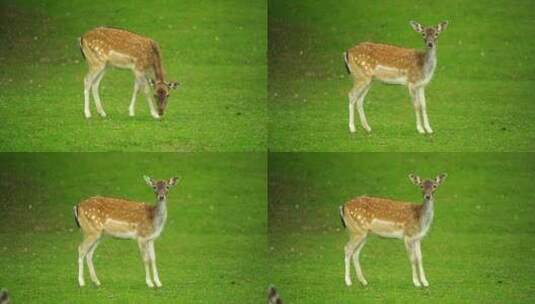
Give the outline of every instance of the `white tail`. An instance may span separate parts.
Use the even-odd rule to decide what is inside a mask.
[[[359,259],[360,253],[366,241],[369,232],[383,237],[403,239],[408,252],[412,270],[413,284],[418,287],[429,285],[423,268],[420,242],[428,232],[433,219],[434,200],[433,193],[446,178],[446,174],[439,175],[433,180],[422,181],[420,177],[410,174],[409,179],[416,185],[421,188],[424,197],[423,204],[418,205],[374,197],[357,197],[340,207],[340,215],[342,223],[349,233],[350,239],[345,247],[345,281],[348,286],[352,284],[350,276],[350,261],[352,257],[358,280],[365,286],[367,282],[362,272]]]
[[[350,132],[356,132],[354,121],[354,108],[356,104],[362,126],[366,131],[371,132],[364,111],[364,99],[374,78],[386,83],[403,85],[407,85],[411,96],[416,116],[416,125],[418,133],[432,133],[433,131],[430,125],[426,109],[426,104],[424,91],[425,87],[432,79],[437,62],[436,57],[438,35],[448,27],[448,21],[442,22],[435,27],[425,27],[411,20],[410,24],[414,30],[422,35],[427,48],[425,52],[389,45],[364,42],[348,50],[344,55],[347,67],[354,80],[354,85],[349,94],[349,126]]]
[[[100,286],[93,264],[93,255],[102,236],[107,235],[119,238],[133,239],[137,240],[144,264],[146,275],[146,284],[150,287],[161,286],[156,265],[156,256],[154,246],[154,242],[160,235],[164,227],[167,216],[166,198],[169,189],[177,184],[178,178],[174,177],[168,180],[157,181],[145,176],[145,180],[150,187],[152,187],[157,199],[156,205],[151,205],[114,198],[100,197],[92,197],[81,202],[73,208],[76,222],[81,228],[85,238],[78,248],[79,255],[78,259],[79,269],[79,285],[84,287],[84,257],[86,259],[91,279],[96,285]],[[150,267],[152,267],[154,282],[150,276]]]
[[[134,90],[129,109],[129,115],[134,117],[136,97],[140,89],[144,90],[153,118],[159,118],[163,115],[167,105],[170,90],[178,86],[177,82],[166,82],[164,78],[164,71],[161,60],[161,54],[158,44],[151,39],[121,29],[98,27],[84,34],[79,40],[82,53],[88,64],[89,69],[84,81],[84,112],[86,118],[91,118],[90,104],[90,89],[92,91],[97,111],[102,117],[106,117],[99,95],[99,85],[108,66],[112,66],[120,68],[131,69],[135,76]],[[154,97],[158,108],[155,109],[148,85],[154,87],[155,92]]]

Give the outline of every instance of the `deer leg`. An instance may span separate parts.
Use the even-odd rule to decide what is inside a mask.
[[[364,110],[364,99],[369,89],[370,85],[369,83],[363,90],[360,95],[357,101],[357,108],[359,113],[359,117],[361,122],[362,127],[368,132],[371,132],[371,129],[367,121]]]
[[[417,258],[415,250],[415,246],[414,241],[407,239],[405,239],[405,245],[407,249],[408,254],[410,263],[411,263],[412,273],[412,278],[414,286],[419,287],[421,287],[421,284],[418,278],[417,267]]]
[[[344,249],[345,251],[345,256],[344,260],[345,264],[345,282],[347,286],[351,286],[352,284],[350,274],[350,264],[351,258],[355,252],[355,250],[360,243],[363,238],[365,238],[365,235],[353,235],[346,245]]]
[[[419,275],[420,279],[421,282],[424,287],[428,287],[429,285],[428,281],[427,281],[423,267],[422,258],[421,247],[421,243],[419,239],[416,243],[415,241],[415,249],[418,262]]]
[[[156,264],[156,257],[154,245],[154,241],[150,241],[149,244],[149,253],[151,261],[151,265],[153,272],[154,284],[155,282],[156,287],[161,287],[162,285],[162,283],[160,281]]]
[[[409,86],[409,90],[413,103],[413,105],[416,117],[416,125],[417,131],[421,134],[425,134],[425,130],[422,126],[421,119],[421,109],[420,100],[418,92],[418,89],[411,86]]]
[[[129,116],[133,117],[135,114],[135,106],[137,95],[141,86],[143,86],[143,82],[138,76],[135,80],[134,85],[134,89],[131,101],[129,108]]]
[[[89,251],[86,256],[86,260],[88,267],[91,279],[95,284],[95,285],[99,286],[101,285],[96,274],[93,263],[93,255],[99,243],[98,239],[89,250]]]
[[[433,131],[429,123],[428,117],[427,114],[426,107],[425,92],[423,87],[418,90],[418,95],[423,121],[424,128],[426,132],[430,134],[434,132]]]
[[[154,286],[150,276],[150,266],[149,268],[150,257],[148,249],[148,242],[145,240],[138,240],[138,246],[139,246],[144,265],[146,276],[146,283],[149,288],[153,288]]]
[[[366,242],[367,239],[366,234],[361,240],[358,245],[353,255],[353,259],[354,265],[357,275],[358,280],[360,281],[363,286],[365,286],[368,284],[362,272],[362,270],[360,264],[360,252],[364,246]]]
[[[348,94],[349,104],[349,128],[351,133],[357,132],[356,131],[354,120],[355,104],[359,99],[369,82],[370,81],[356,81],[352,89]],[[361,111],[360,107],[358,110],[361,118],[361,123],[364,125],[362,118],[364,116],[364,121],[368,124],[364,115],[363,109]],[[369,130],[369,125],[367,129],[365,126],[365,130]]]
[[[150,110],[151,114],[154,118],[159,119],[160,117],[155,108],[154,105],[152,97],[150,95],[150,88],[148,85],[146,79],[144,82],[144,90],[147,100]]]
[[[105,73],[105,66],[104,68],[98,72],[96,78],[95,76],[94,82],[92,85],[92,91],[97,111],[101,117],[106,117],[106,114],[102,106],[99,94],[99,88],[100,82],[102,79]]]
[[[91,117],[90,104],[90,90],[94,82],[95,77],[98,70],[92,69],[86,74],[86,75],[84,79],[84,113],[86,118],[90,118]]]
[[[80,287],[84,286],[85,284],[83,272],[84,272],[84,259],[91,248],[98,239],[100,237],[97,235],[86,235],[84,239],[78,248],[79,257],[78,258],[79,274],[78,278]]]

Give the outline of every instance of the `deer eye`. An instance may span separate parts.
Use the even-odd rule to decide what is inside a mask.
[[[157,187],[155,186],[151,187],[154,189],[152,190],[157,190]]]

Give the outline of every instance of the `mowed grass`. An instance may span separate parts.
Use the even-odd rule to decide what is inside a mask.
[[[266,160],[264,153],[139,154],[135,153],[35,154],[5,154],[0,154],[0,215],[0,286],[10,290],[14,303],[258,303],[265,301],[265,289],[267,285],[266,241]],[[83,238],[74,221],[72,207],[81,200],[96,195],[119,197],[152,203],[156,199],[142,178],[144,174],[160,179],[178,175],[183,180],[168,193],[168,219],[163,233],[155,243],[158,267],[163,288],[150,290],[146,285],[142,261],[135,241],[104,238],[95,253],[94,262],[102,286],[97,288],[91,282],[86,268],[86,287],[80,288],[77,281],[77,247]]]
[[[266,141],[266,1],[190,1],[121,1],[87,0],[41,2],[25,0],[21,1],[3,1],[0,5],[0,119],[0,150],[5,151],[256,151],[265,151]],[[108,118],[99,118],[92,100],[91,107],[93,118],[86,120],[83,114],[83,80],[88,68],[79,51],[78,37],[90,29],[103,25],[123,28],[152,38],[160,44],[167,78],[181,82],[181,88],[171,93],[165,117],[160,121],[151,118],[145,95],[139,92],[135,118],[128,117],[128,108],[133,91],[134,77],[132,71],[115,69],[108,71],[101,84],[100,95]]]
[[[535,302],[535,266],[533,257],[535,253],[535,196],[531,189],[535,175],[533,168],[533,155],[509,153],[449,153],[417,154],[363,153],[355,154],[333,153],[296,154],[288,153],[272,153],[269,160],[269,209],[268,240],[270,249],[271,281],[278,286],[283,299],[289,303],[529,303]],[[358,283],[352,266],[353,286],[347,288],[344,282],[344,247],[349,237],[340,222],[338,207],[348,200],[361,195],[377,196],[420,203],[422,199],[419,189],[411,184],[407,176],[411,171],[427,179],[445,171],[450,175],[435,194],[435,216],[430,232],[422,242],[423,264],[431,287],[417,288],[413,286],[409,261],[402,241],[371,236],[361,253],[361,264],[369,285],[364,288]]]
[[[271,151],[417,151],[533,151],[535,147],[535,108],[532,101],[532,94],[535,83],[535,60],[531,54],[535,44],[535,6],[533,1],[427,1],[423,3],[406,0],[393,2],[387,1],[293,1],[269,0],[269,81],[268,97],[269,119],[269,146]],[[408,20],[416,20],[425,25],[434,25],[443,20],[449,20],[449,26],[439,38],[437,56],[438,62],[432,82],[426,89],[428,115],[435,134],[425,136],[418,134],[415,125],[415,116],[408,90],[405,86],[383,84],[374,82],[365,100],[365,110],[372,132],[368,135],[361,126],[356,113],[357,134],[350,134],[348,127],[348,93],[353,84],[345,68],[343,52],[360,42],[371,41],[424,50],[424,44],[420,36],[411,29]]]

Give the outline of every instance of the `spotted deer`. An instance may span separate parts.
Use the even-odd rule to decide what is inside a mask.
[[[11,302],[9,295],[7,290],[4,289],[0,291],[0,304],[10,304]]]
[[[356,132],[354,120],[355,102],[362,126],[367,132],[371,132],[364,111],[364,99],[374,79],[387,83],[407,86],[411,96],[416,117],[416,128],[420,134],[433,133],[427,114],[424,89],[431,82],[437,63],[437,43],[439,35],[447,28],[448,22],[444,21],[433,27],[425,27],[414,21],[410,21],[411,27],[418,33],[422,35],[426,48],[424,52],[413,49],[409,49],[396,46],[366,42],[357,45],[344,53],[346,65],[353,79],[353,87],[349,93],[349,128],[352,133]]]
[[[282,300],[279,295],[277,291],[273,285],[270,285],[268,289],[268,297],[267,304],[283,304]]]
[[[352,257],[358,280],[364,287],[368,284],[362,272],[359,259],[360,253],[367,239],[368,233],[376,234],[382,237],[403,239],[408,253],[412,269],[412,277],[413,283],[416,287],[429,286],[422,264],[422,256],[420,242],[427,234],[433,221],[434,211],[434,191],[446,180],[447,174],[441,174],[434,179],[422,181],[420,177],[410,174],[410,181],[421,189],[423,196],[423,204],[413,204],[383,198],[362,196],[354,199],[340,207],[340,215],[343,225],[349,233],[350,239],[345,247],[345,282],[348,287],[352,284],[350,276],[350,261]]]
[[[95,285],[100,286],[93,264],[93,255],[103,235],[126,239],[133,239],[137,241],[144,264],[147,286],[151,288],[155,286],[160,288],[162,284],[158,275],[154,242],[160,235],[163,230],[167,217],[167,194],[171,187],[175,186],[179,179],[175,177],[165,180],[157,181],[144,175],[145,182],[152,188],[156,198],[156,204],[152,205],[115,198],[97,196],[86,199],[74,207],[74,214],[76,222],[83,232],[84,239],[78,248],[79,285],[84,287],[84,257],[86,260],[91,279]],[[153,280],[150,275],[150,268],[152,268]]]
[[[121,29],[102,27],[98,27],[84,34],[79,40],[81,52],[87,62],[89,70],[84,79],[84,113],[86,118],[91,118],[90,103],[90,89],[92,92],[97,111],[102,117],[106,117],[99,94],[99,84],[109,66],[132,70],[135,76],[134,89],[129,108],[129,115],[134,117],[136,98],[139,90],[143,88],[152,116],[157,119],[163,116],[168,102],[169,92],[179,86],[177,81],[169,82],[165,81],[160,49],[157,43],[152,39]],[[154,99],[158,108],[154,108],[154,103],[150,95],[149,85],[154,88]]]

